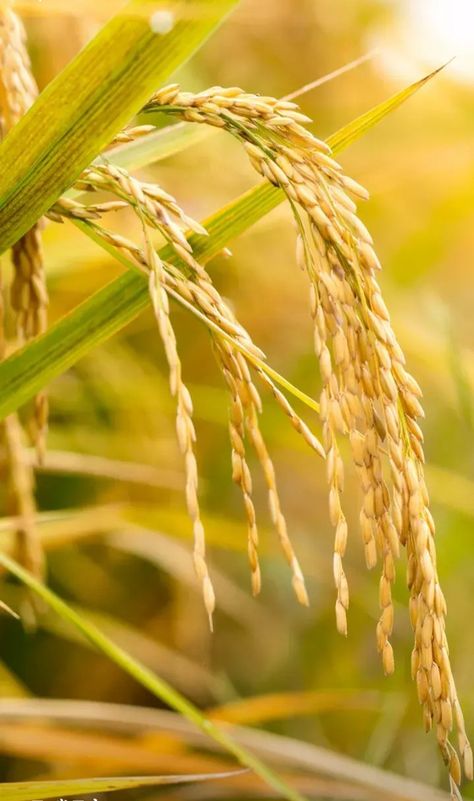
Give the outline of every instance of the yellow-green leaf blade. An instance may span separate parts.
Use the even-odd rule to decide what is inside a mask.
[[[345,148],[350,144],[357,140],[389,114],[399,107],[424,86],[442,70],[447,65],[445,64],[435,70],[384,101],[357,118],[330,136],[326,141],[335,153]]]
[[[2,784],[2,801],[30,801],[34,799],[63,798],[67,796],[77,797],[83,795],[104,793],[121,790],[133,789],[209,781],[227,778],[237,775],[242,771],[227,772],[211,774],[197,774],[179,775],[96,778],[68,780],[14,782],[7,782]]]
[[[162,4],[159,0],[131,0],[45,89],[28,113],[10,133],[0,147],[0,253],[17,241],[72,183],[100,151],[143,105],[154,90],[188,59],[239,0],[167,0],[166,7],[175,24],[166,35],[155,34],[150,23],[151,17]]]

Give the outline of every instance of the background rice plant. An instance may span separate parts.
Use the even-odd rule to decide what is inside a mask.
[[[365,573],[357,547],[345,559],[352,586],[350,640],[343,641],[333,632],[332,535],[326,512],[325,472],[269,403],[262,423],[276,459],[285,508],[305,569],[311,601],[310,613],[293,604],[282,562],[267,527],[261,526],[264,589],[259,601],[250,601],[239,493],[229,480],[224,388],[208,352],[207,337],[186,313],[175,311],[180,346],[196,407],[204,514],[213,568],[222,582],[212,638],[201,610],[190,562],[189,527],[180,493],[182,470],[174,439],[172,402],[168,399],[166,371],[150,312],[140,317],[118,337],[95,350],[53,383],[50,453],[38,480],[41,530],[48,544],[51,585],[76,606],[90,610],[109,634],[204,707],[225,706],[216,715],[316,744],[430,783],[444,781],[434,744],[422,734],[409,675],[411,640],[403,575],[395,587],[397,672],[388,680],[382,677],[373,640],[378,579]],[[385,266],[383,283],[398,334],[425,392],[428,475],[437,518],[440,570],[449,604],[449,635],[459,688],[471,730],[474,711],[469,678],[473,647],[471,626],[473,565],[470,555],[472,503],[472,322],[469,303],[472,242],[472,92],[447,72],[425,92],[340,156],[347,171],[368,186],[373,200],[362,210]],[[246,2],[179,77],[184,86],[198,90],[217,81],[279,96],[362,53],[382,23],[391,24],[387,8],[376,3],[302,4],[297,17],[290,2],[260,3],[258,14]],[[213,277],[279,372],[312,395],[320,389],[313,361],[304,282],[293,268],[293,233],[288,211],[281,207],[233,245],[233,258],[218,257],[212,264]],[[128,772],[205,769],[223,764],[177,732],[144,737],[142,728],[117,731],[111,724],[79,730],[61,719],[45,731],[42,723],[14,721],[2,738],[4,779]],[[1,622],[4,695],[58,697],[151,705],[153,700],[97,654],[86,650],[50,616],[36,634],[24,634],[14,621]],[[144,172],[177,196],[186,211],[200,220],[255,181],[237,145],[218,135]],[[118,268],[71,226],[50,226],[45,234],[53,321],[118,273]],[[305,97],[303,107],[316,121],[316,134],[325,136],[399,87],[376,60]],[[98,23],[85,3],[83,13],[28,16],[36,72],[42,85],[69,59]],[[338,787],[291,763],[291,748],[273,754],[276,766],[299,775],[302,790],[325,797],[355,797],[351,777],[339,770]],[[356,511],[359,502],[355,479],[349,477],[345,506]],[[108,747],[109,763],[93,761],[93,743]],[[116,229],[133,228],[133,222],[123,213]],[[264,486],[254,489],[260,506],[264,508]],[[237,780],[242,793],[248,792],[248,777]],[[69,761],[58,759],[60,744]]]

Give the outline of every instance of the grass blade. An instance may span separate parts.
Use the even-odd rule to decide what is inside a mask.
[[[241,771],[234,771],[212,774],[193,774],[185,775],[100,778],[69,780],[14,782],[2,783],[2,801],[29,801],[33,798],[61,798],[65,796],[75,796],[104,793],[120,790],[169,785],[176,785],[191,782],[201,782],[227,778],[241,773]]]
[[[166,682],[118,646],[85,618],[81,616],[52,591],[36,579],[15,561],[4,554],[0,553],[0,564],[42,599],[63,619],[74,626],[86,639],[151,693],[172,708],[214,740],[226,751],[234,756],[241,765],[252,770],[281,796],[289,801],[306,801],[297,791],[290,787],[269,767],[253,754],[234,740],[227,732],[202,715],[198,708],[191,703]]]
[[[327,140],[327,142],[334,152],[338,152],[354,142],[401,105],[430,81],[451,62],[448,62],[389,98],[385,101],[366,112],[341,129],[330,136]]]
[[[0,364],[0,385],[2,389],[0,400],[0,420],[32,397],[53,378],[62,373],[93,348],[117,332],[149,305],[147,283],[144,277],[136,272],[128,271],[96,293],[53,326],[42,336]],[[265,182],[253,188],[220,210],[204,223],[210,235],[206,238],[193,235],[190,240],[197,259],[204,263],[212,258],[233,239],[245,231],[282,202],[286,196],[282,191]],[[349,124],[328,139],[335,153],[341,151],[390,113],[435,75],[438,70],[395,95]],[[160,255],[165,259],[174,260],[171,252],[165,249]]]
[[[168,0],[167,11],[174,16],[174,25],[169,33],[162,35],[154,33],[150,24],[150,16],[162,5],[160,0],[131,0],[45,89],[33,106],[0,146],[0,253],[16,242],[50,207],[100,151],[143,105],[155,89],[186,61],[239,0]]]

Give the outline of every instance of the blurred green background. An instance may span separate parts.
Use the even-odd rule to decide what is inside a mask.
[[[215,631],[211,637],[192,569],[190,531],[184,504],[182,467],[174,436],[174,416],[162,350],[152,314],[146,313],[114,339],[93,352],[51,385],[50,467],[38,475],[38,501],[48,554],[50,584],[66,599],[89,613],[115,638],[201,706],[210,707],[269,693],[310,693],[258,702],[253,708],[234,707],[239,720],[320,745],[428,783],[444,785],[446,775],[433,738],[425,736],[410,672],[412,633],[408,618],[404,557],[400,561],[395,592],[395,676],[384,679],[375,643],[379,575],[365,572],[357,524],[360,497],[350,470],[344,499],[352,532],[346,562],[351,598],[348,640],[336,635],[331,567],[333,535],[328,519],[325,470],[266,396],[262,426],[276,464],[280,491],[291,535],[307,577],[311,609],[299,608],[292,596],[288,571],[271,528],[263,485],[257,478],[255,490],[262,542],[263,590],[258,600],[251,600],[241,499],[231,480],[225,391],[214,363],[206,331],[180,308],[172,309],[185,372],[195,402],[203,514],[218,597]],[[451,655],[469,731],[474,731],[474,694],[472,689],[474,586],[473,526],[474,507],[473,404],[474,360],[474,100],[468,31],[474,52],[474,11],[470,3],[450,3],[451,15],[462,15],[462,24],[447,32],[425,23],[445,3],[362,0],[244,0],[237,11],[178,77],[184,88],[198,90],[217,82],[279,97],[377,47],[372,60],[301,98],[301,108],[315,120],[313,130],[322,138],[461,50],[459,58],[404,106],[340,156],[346,171],[369,189],[372,198],[361,210],[384,266],[381,285],[411,369],[424,388],[427,472],[436,522],[440,577],[448,602]],[[293,228],[288,208],[281,207],[232,245],[232,257],[215,259],[209,270],[274,368],[311,395],[318,392],[319,376],[313,352],[306,283],[295,265]],[[38,631],[26,632],[15,621],[1,619],[0,689],[3,696],[28,695],[156,705],[148,695],[103,658],[82,646],[55,618],[46,615]],[[174,194],[187,212],[199,220],[257,181],[237,143],[218,134],[143,173]],[[43,87],[121,3],[55,2],[17,4],[25,12],[35,73]],[[53,322],[122,270],[70,225],[50,225],[44,235]],[[91,746],[85,753],[64,737],[58,758],[42,739],[12,725],[0,737],[0,767],[3,780],[86,775],[104,770]],[[5,589],[5,600],[18,604],[20,591],[12,585]],[[300,412],[318,433],[318,420],[301,407]],[[105,772],[122,770],[112,757]],[[169,756],[170,771],[181,764]]]

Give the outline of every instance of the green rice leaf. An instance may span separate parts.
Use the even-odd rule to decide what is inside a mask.
[[[399,92],[395,94],[388,99],[357,118],[347,125],[330,136],[326,141],[335,153],[345,148],[361,137],[368,131],[401,105],[430,81],[451,62],[448,62]]]
[[[28,113],[10,133],[0,147],[0,253],[16,242],[51,206],[101,150],[144,104],[155,88],[159,86],[197,50],[208,36],[232,9],[239,0],[167,0],[166,9],[173,22],[171,30],[163,35],[154,32],[151,23],[152,16],[164,4],[159,0],[131,0],[45,89]]]

